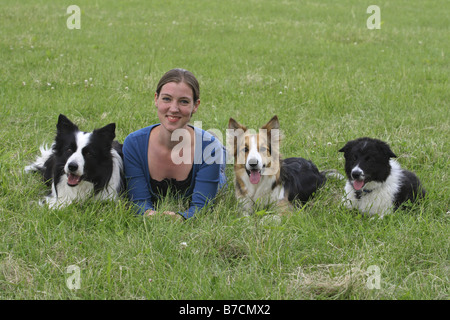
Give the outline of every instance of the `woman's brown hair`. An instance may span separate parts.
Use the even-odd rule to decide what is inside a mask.
[[[197,80],[193,74],[189,71],[184,69],[178,68],[170,70],[163,75],[159,82],[157,86],[156,93],[158,97],[160,93],[162,88],[166,84],[171,82],[180,83],[185,83],[190,86],[193,92],[193,99],[194,104],[199,100],[200,94],[199,84]]]

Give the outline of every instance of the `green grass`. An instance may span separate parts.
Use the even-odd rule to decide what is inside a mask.
[[[380,1],[382,29],[369,31],[366,26],[368,4],[360,1],[119,1],[76,1],[81,10],[81,30],[68,30],[66,8],[73,2],[55,1],[3,1],[0,16],[0,177],[0,299],[449,299],[449,100],[449,30],[447,1]],[[158,121],[152,100],[156,84],[164,72],[178,66],[192,71],[201,82],[201,106],[193,121],[201,121],[203,129],[225,130],[230,116],[255,129],[277,114],[285,137],[280,149],[285,157],[300,156],[313,160],[320,169],[335,168],[343,172],[343,156],[337,151],[346,141],[365,135],[388,141],[402,166],[417,173],[429,193],[425,202],[382,219],[364,217],[340,205],[344,181],[332,181],[306,206],[276,224],[265,223],[265,212],[244,219],[235,202],[233,185],[218,199],[214,210],[184,223],[133,217],[125,200],[114,203],[89,202],[53,212],[36,204],[47,190],[37,175],[24,175],[23,168],[36,157],[40,144],[53,140],[58,113],[65,114],[86,131],[115,121],[117,125],[117,140],[122,141],[129,133]],[[66,285],[69,265],[80,267],[80,290],[70,290]],[[368,267],[379,266],[381,289],[367,289]],[[168,201],[161,206],[169,208],[179,204]],[[226,172],[232,180],[232,167]]]

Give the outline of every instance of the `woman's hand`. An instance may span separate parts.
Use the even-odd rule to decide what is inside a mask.
[[[157,213],[157,211],[150,209],[149,209],[145,211],[144,216],[149,216],[156,215]]]
[[[178,221],[182,221],[184,220],[182,216],[174,212],[170,211],[164,211],[163,214],[166,215],[170,216],[173,219]]]
[[[170,211],[165,211],[161,214],[157,211],[150,209],[145,212],[145,216],[151,216],[149,217],[155,216],[159,216],[163,215],[165,216],[169,216],[175,220],[183,220],[183,217],[180,215],[174,212]]]

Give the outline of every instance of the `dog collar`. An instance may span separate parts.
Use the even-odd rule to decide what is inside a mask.
[[[371,190],[364,189],[362,190],[355,190],[356,198],[359,199],[362,197],[363,193],[370,193],[373,191]]]

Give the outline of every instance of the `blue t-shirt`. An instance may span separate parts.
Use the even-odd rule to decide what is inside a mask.
[[[198,128],[190,126],[194,129],[195,137],[194,164],[192,170],[192,175],[190,186],[183,196],[191,197],[190,206],[188,210],[178,213],[186,219],[192,217],[196,212],[212,202],[218,191],[226,182],[225,168],[226,164],[226,151],[222,144],[210,133]],[[127,136],[123,144],[124,166],[125,174],[127,181],[128,196],[136,207],[139,214],[143,214],[147,209],[154,209],[153,203],[159,199],[159,195],[152,189],[150,181],[150,175],[148,163],[148,149],[150,133],[152,129],[161,124],[155,124],[132,133]]]

